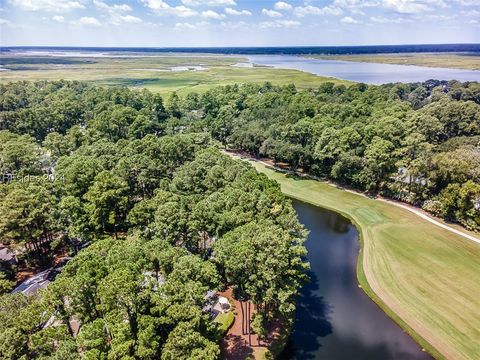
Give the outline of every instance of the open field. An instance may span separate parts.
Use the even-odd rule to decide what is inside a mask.
[[[362,62],[391,64],[406,65],[414,65],[421,66],[459,69],[476,70],[480,70],[480,56],[466,54],[438,53],[410,53],[408,54],[400,54],[358,55],[318,56],[308,56],[310,57],[331,60],[336,60]]]
[[[439,227],[400,207],[343,190],[329,184],[313,180],[292,177],[268,168],[260,163],[252,162],[256,169],[280,183],[284,193],[294,198],[341,213],[352,220],[356,225],[361,235],[362,249],[360,254],[357,273],[360,284],[366,292],[385,312],[399,323],[409,334],[435,357],[439,359],[477,359],[480,352],[480,284],[477,277],[480,273],[480,246],[472,241]]]
[[[174,91],[183,94],[193,91],[203,92],[215,86],[247,82],[260,83],[269,81],[277,85],[283,85],[293,83],[300,89],[315,87],[326,81],[348,84],[350,82],[330,78],[322,77],[296,70],[287,70],[262,67],[254,67],[250,68],[232,66],[244,59],[237,57],[219,56],[180,56],[170,55],[155,57],[128,57],[122,58],[22,56],[2,55],[0,59],[0,64],[8,71],[0,71],[0,83],[23,80],[73,80],[92,81],[106,85],[119,85],[143,88],[166,95]],[[200,65],[200,70],[192,70]],[[172,66],[176,71],[171,71]],[[178,68],[183,67],[181,72]]]

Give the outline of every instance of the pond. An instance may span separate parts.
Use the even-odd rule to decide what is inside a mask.
[[[299,220],[311,232],[305,244],[308,250],[308,260],[311,264],[310,281],[302,290],[297,305],[296,319],[291,339],[280,359],[371,360],[421,360],[432,359],[429,355],[421,350],[421,347],[378,307],[358,286],[356,275],[356,267],[359,248],[358,234],[355,227],[345,218],[333,212],[298,201],[293,199],[293,205],[298,214]]]
[[[318,75],[359,82],[370,84],[380,84],[402,82],[408,83],[415,82],[422,82],[430,79],[443,80],[474,81],[480,81],[480,71],[476,70],[467,70],[440,68],[406,65],[399,65],[331,60],[316,59],[289,55],[252,55],[247,57],[251,63],[264,66],[270,66],[276,68],[300,70]]]

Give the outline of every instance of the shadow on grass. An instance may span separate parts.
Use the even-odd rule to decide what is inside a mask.
[[[253,354],[253,350],[244,339],[240,336],[230,334],[225,337],[223,341],[229,344],[228,347],[228,353],[224,351],[222,354],[222,359],[229,360],[246,360],[249,356]]]

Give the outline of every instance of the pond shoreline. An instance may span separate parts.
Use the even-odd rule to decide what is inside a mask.
[[[351,220],[358,230],[362,248],[357,266],[357,278],[363,290],[382,310],[431,355],[438,359],[469,359],[469,352],[472,346],[472,324],[458,327],[457,322],[462,320],[454,313],[460,303],[473,305],[477,302],[476,297],[457,297],[448,295],[458,286],[470,286],[470,276],[461,275],[459,270],[451,269],[456,257],[461,256],[463,263],[462,267],[475,266],[475,253],[479,252],[478,244],[468,241],[453,233],[448,232],[426,221],[406,210],[383,201],[376,201],[363,195],[338,189],[331,184],[309,179],[305,177],[286,178],[284,173],[277,172],[252,159],[250,163],[260,171],[281,184],[283,192],[288,196],[340,214]],[[446,301],[447,295],[451,311],[441,311],[437,301],[432,302],[429,294],[436,293],[440,290],[444,293],[439,297]],[[449,257],[438,263],[436,252],[429,252],[432,247],[445,246]],[[436,262],[416,281],[409,278],[411,272],[419,274],[426,265],[425,260]],[[418,293],[417,286],[424,281],[435,281],[424,293]],[[400,266],[399,273],[393,273],[381,263],[392,260],[395,266]],[[404,247],[396,249],[391,246],[392,235],[398,241],[407,241]],[[393,233],[386,238],[382,231],[387,224],[381,225],[385,220]],[[415,246],[418,250],[408,255],[408,259],[403,258],[409,246]],[[448,271],[455,281],[447,280],[443,271]],[[433,317],[437,324],[433,325],[424,321]],[[369,255],[371,251],[375,251],[375,258]],[[439,324],[440,319],[449,320]],[[461,335],[463,331],[467,331],[467,336]],[[392,289],[392,280],[396,283]],[[473,295],[477,291],[472,287]],[[374,259],[373,264],[367,259]],[[415,236],[409,237],[410,232]],[[390,251],[401,252],[396,254]]]
[[[280,359],[285,360],[308,358],[328,358],[344,360],[352,358],[374,360],[390,360],[407,359],[427,360],[432,358],[403,327],[366,291],[365,282],[358,276],[364,271],[361,267],[362,261],[363,240],[358,224],[347,214],[321,206],[312,201],[289,194],[300,221],[310,233],[305,245],[309,253],[307,257],[311,266],[311,283],[302,288],[298,303],[296,321],[298,328],[294,325],[291,339]],[[313,326],[316,330],[316,339],[310,330]],[[313,345],[318,341],[317,348]]]
[[[356,228],[358,235],[358,240],[360,245],[360,249],[357,260],[357,269],[356,273],[359,286],[368,297],[391,319],[405,331],[422,349],[436,359],[446,359],[435,348],[416,332],[406,323],[391,309],[385,303],[373,289],[370,285],[365,272],[364,265],[365,260],[364,253],[365,236],[362,228],[358,222],[348,213],[340,210],[336,208],[322,205],[321,206],[314,202],[304,198],[289,194],[287,196],[293,199],[312,205],[316,207],[334,212],[340,215],[349,221]]]
[[[358,282],[363,291],[381,310],[397,324],[425,351],[437,359],[446,359],[432,345],[416,332],[391,309],[385,303],[375,292],[370,285],[365,272],[364,267],[365,257],[364,259],[365,237],[363,229],[353,216],[346,212],[336,208],[324,205],[320,205],[311,200],[290,193],[286,195],[290,198],[324,209],[337,213],[352,223],[357,230],[360,249],[357,260],[357,269],[356,273]],[[239,154],[234,152],[224,151],[227,155],[250,162],[254,161],[272,169],[278,171],[285,172],[284,170],[258,160],[246,158]],[[361,197],[366,195],[353,191],[350,192]],[[320,181],[308,175],[304,176],[315,181]],[[331,186],[335,186],[333,183],[327,182]],[[348,191],[350,190],[343,189],[342,190]]]

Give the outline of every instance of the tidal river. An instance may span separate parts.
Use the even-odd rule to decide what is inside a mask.
[[[380,84],[402,82],[406,83],[421,82],[431,79],[442,80],[457,80],[462,82],[471,81],[480,81],[480,70],[469,70],[400,65],[356,62],[316,59],[299,56],[289,55],[248,55],[249,62],[253,64],[277,68],[298,70],[318,75],[359,82],[370,84]]]
[[[298,214],[300,222],[309,230],[310,234],[305,244],[308,250],[308,259],[311,265],[310,276],[311,280],[302,290],[298,303],[295,326],[290,341],[281,357],[283,359],[365,360],[421,360],[432,359],[412,339],[371,300],[364,293],[358,286],[356,275],[356,267],[359,248],[358,234],[355,228],[348,220],[337,214],[293,199],[293,204]]]

